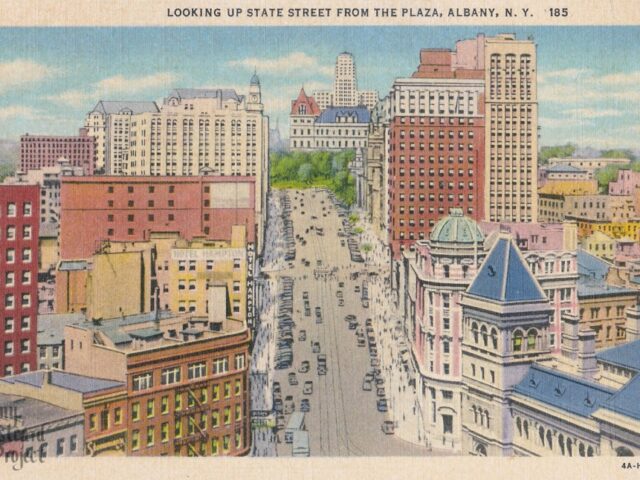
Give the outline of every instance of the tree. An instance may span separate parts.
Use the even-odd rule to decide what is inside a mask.
[[[303,163],[298,169],[297,178],[302,182],[309,184],[313,178],[313,166],[309,163]]]

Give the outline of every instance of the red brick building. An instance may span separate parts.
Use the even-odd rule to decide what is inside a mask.
[[[36,369],[37,340],[38,278],[38,243],[40,216],[39,211],[40,189],[38,185],[8,185],[2,184],[0,188],[0,299],[2,303],[0,334],[0,347],[2,351],[0,358],[0,375],[4,376]]]
[[[183,238],[190,240],[196,237],[203,237],[208,240],[231,240],[232,225],[247,225],[247,243],[255,243],[256,229],[255,206],[255,178],[246,176],[195,176],[185,177],[163,176],[101,176],[97,177],[66,177],[62,179],[61,200],[60,259],[84,259],[95,253],[103,241],[137,241],[148,240],[151,232],[177,232]]]
[[[421,50],[420,65],[411,78],[396,79],[390,93],[390,104],[388,182],[389,241],[394,259],[399,259],[404,250],[412,248],[415,241],[428,238],[431,229],[440,218],[447,215],[452,207],[463,209],[464,213],[478,220],[482,218],[484,181],[484,74],[483,70],[461,69],[454,65],[455,55],[447,50]]]
[[[88,135],[86,129],[80,128],[78,136],[22,135],[20,142],[20,169],[25,172],[46,167],[56,166],[61,158],[67,159],[72,166],[82,167],[85,175],[92,175],[95,168],[96,155],[95,138]]]

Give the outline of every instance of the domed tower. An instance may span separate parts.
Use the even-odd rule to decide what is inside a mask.
[[[412,274],[415,278],[415,294],[413,299],[408,294],[407,303],[411,309],[413,350],[420,369],[418,382],[421,386],[420,401],[425,434],[433,448],[443,448],[459,451],[461,447],[461,401],[462,377],[461,365],[462,317],[459,303],[462,293],[468,288],[484,258],[484,237],[475,221],[463,215],[462,209],[452,208],[448,217],[443,218],[434,226],[429,240],[416,242],[416,258],[411,263]]]
[[[261,87],[259,79],[255,70],[254,73],[250,80],[249,93],[247,104],[247,109],[253,111],[263,111],[264,107],[261,100]]]

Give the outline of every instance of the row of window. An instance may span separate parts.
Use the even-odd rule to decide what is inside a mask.
[[[161,385],[169,385],[179,383],[182,377],[182,366],[175,366],[162,369],[161,374]],[[133,391],[149,389],[153,387],[153,372],[146,372],[133,376]],[[187,376],[188,380],[193,380],[205,377],[207,376],[207,362],[202,361],[188,364],[187,369]],[[229,357],[223,357],[213,360],[212,365],[211,375],[219,375],[229,372]],[[235,370],[243,370],[246,365],[245,353],[234,355],[234,364]]]
[[[21,354],[26,354],[30,353],[31,349],[31,339],[19,339],[20,351]],[[5,341],[4,346],[4,356],[10,356],[14,355],[14,341]]]
[[[16,307],[15,300],[15,294],[5,294],[5,299],[4,303],[5,309],[10,310],[14,309]],[[20,306],[23,308],[28,308],[32,306],[31,299],[31,293],[22,293],[20,296]]]
[[[66,438],[58,438],[55,443],[55,452],[56,456],[62,456],[65,454],[66,444]],[[69,453],[74,453],[78,452],[78,439],[76,434],[69,436]],[[49,446],[48,442],[44,442],[38,447],[39,457],[40,460],[46,458],[49,453]],[[27,447],[24,451],[24,457],[33,460],[34,458],[34,447]]]
[[[14,202],[10,202],[6,204],[6,213],[7,217],[17,217],[17,204]],[[30,217],[33,211],[31,202],[23,202],[22,207],[22,215],[26,217]]]
[[[6,228],[6,234],[5,239],[9,241],[16,240],[16,225],[8,225]],[[32,225],[23,225],[22,230],[22,240],[32,240]]]
[[[16,283],[15,273],[17,273],[13,271],[6,271],[5,274],[5,287],[14,287]],[[21,274],[21,285],[30,285],[32,280],[31,271],[23,270]]]
[[[15,330],[15,322],[13,317],[5,317],[4,322],[4,333],[13,333]],[[31,327],[31,317],[26,315],[22,317],[20,323],[20,330],[24,332],[25,331],[29,331]]]

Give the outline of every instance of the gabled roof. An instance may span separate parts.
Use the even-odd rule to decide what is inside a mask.
[[[512,238],[507,236],[501,236],[496,242],[483,263],[481,268],[466,293],[471,295],[503,303],[516,302],[525,302],[545,300],[546,298],[537,281],[527,266]]]
[[[640,339],[603,350],[596,353],[597,360],[606,363],[633,370],[640,372]]]
[[[241,95],[238,95],[234,89],[199,89],[188,88],[184,89],[175,89],[171,91],[168,97],[171,98],[187,99],[204,98],[220,98],[224,101],[231,99],[241,102],[245,98]]]
[[[580,248],[577,249],[578,272],[581,277],[589,277],[597,279],[601,279],[606,277],[611,265],[607,262],[598,257],[595,256]]]
[[[92,111],[93,112],[99,112],[105,114],[129,113],[134,114],[145,113],[149,112],[154,113],[160,112],[156,103],[152,101],[99,101]]]
[[[317,116],[320,115],[321,111],[315,100],[313,96],[308,96],[304,90],[304,87],[302,87],[296,100],[293,100],[290,115],[299,115],[299,108],[302,104],[306,106],[306,111],[305,115]]]
[[[356,107],[329,107],[323,111],[319,118],[315,121],[318,123],[337,123],[338,117],[354,117],[354,123],[369,123],[370,119],[370,111],[364,106],[360,106]]]
[[[640,375],[637,375],[605,402],[602,407],[608,410],[640,420]]]
[[[582,417],[588,417],[596,410],[602,406],[611,398],[615,390],[606,386],[555,370],[533,364],[523,379],[515,387],[515,392],[548,405]]]

